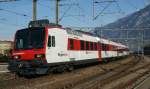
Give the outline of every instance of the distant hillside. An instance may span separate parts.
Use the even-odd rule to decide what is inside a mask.
[[[150,26],[150,5],[147,5],[146,7],[138,11],[126,16],[127,17],[124,17],[112,23],[108,24],[103,27],[96,27],[94,30],[90,31],[94,34],[108,38],[127,38],[126,32],[120,30],[116,31],[113,29],[125,29],[129,28],[131,30],[128,33],[128,38],[142,38],[140,34],[142,33],[140,31],[136,31],[135,28],[139,28],[141,31],[141,29],[143,30],[144,29],[145,31],[144,41],[145,40],[150,40],[150,28],[149,30]],[[128,41],[131,47],[131,45],[131,44],[135,44],[136,45],[132,45],[132,47],[137,47],[138,43],[136,43],[140,40],[135,40],[129,41],[128,39]],[[122,39],[118,42],[121,42],[125,44],[127,40],[126,39],[122,40]],[[144,43],[146,44],[150,43],[149,42],[150,41],[145,41],[148,43]],[[105,29],[110,29],[108,28],[112,29],[112,31],[108,30]],[[143,28],[147,28],[148,29],[145,29]],[[102,31],[100,30],[101,28],[102,30]],[[139,43],[141,43],[140,41]],[[138,48],[134,48],[136,49]]]
[[[105,26],[103,27],[114,28],[127,28],[142,27],[150,27],[150,5],[147,5],[146,7],[134,13],[127,16],[116,21]]]
[[[149,30],[150,26],[150,5],[147,5],[146,7],[138,11],[126,16],[127,17],[124,17],[112,23],[108,24],[103,27],[96,27],[94,30],[90,31],[92,33],[100,36],[101,35],[101,31],[100,29],[104,30],[103,31],[102,35],[108,38],[116,37],[114,38],[116,38],[120,36],[120,34],[123,38],[125,35],[125,33],[123,32],[120,33],[119,31],[117,32],[113,32],[112,30],[112,32],[108,30],[108,31],[104,29],[108,29],[109,28],[113,30],[114,29],[132,29],[129,33],[131,34],[127,34],[131,37],[138,37],[139,33],[140,32],[136,32],[135,29],[135,28],[139,28],[141,31],[141,29],[143,30],[144,28],[145,32],[145,39],[150,39],[150,28]]]

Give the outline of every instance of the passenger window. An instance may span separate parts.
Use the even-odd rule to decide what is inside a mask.
[[[103,51],[107,51],[108,49],[108,45],[106,44],[102,44],[102,49]]]
[[[94,50],[95,50],[99,49],[97,47],[97,43],[94,43]]]
[[[89,43],[90,42],[86,41],[86,50],[89,50]]]
[[[70,39],[70,49],[74,49],[74,40],[72,39]]]
[[[90,42],[90,50],[93,50],[93,42]]]
[[[80,42],[81,50],[84,50],[84,41],[82,39]]]

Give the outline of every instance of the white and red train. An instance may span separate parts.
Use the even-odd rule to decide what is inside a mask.
[[[16,32],[14,44],[14,48],[12,54],[14,59],[10,64],[8,68],[12,71],[16,72],[17,73],[25,75],[38,74],[45,74],[51,71],[59,69],[66,69],[71,70],[73,66],[78,65],[90,63],[94,63],[109,60],[112,58],[115,58],[127,56],[129,54],[128,47],[119,43],[114,42],[109,40],[88,34],[83,32],[71,30],[69,29],[65,29],[61,27],[53,26],[40,26],[38,27],[30,27],[26,29],[19,30]]]

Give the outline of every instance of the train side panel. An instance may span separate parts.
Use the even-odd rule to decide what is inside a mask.
[[[66,33],[65,30],[61,30],[57,28],[51,28],[49,29],[48,30],[48,35],[47,40],[48,38],[47,44],[51,44],[49,45],[47,45],[46,50],[46,58],[48,63],[52,63],[63,62],[67,62],[69,61],[67,47],[67,42],[68,42],[67,38],[68,38]]]
[[[101,55],[99,53],[100,50],[98,49],[97,42],[98,42],[96,38],[97,37],[94,37],[86,35],[79,36],[77,35],[68,34],[66,30],[55,28],[50,28],[48,31],[48,35],[47,40],[48,38],[47,44],[49,44],[49,40],[51,40],[50,43],[51,41],[51,46],[49,47],[48,45],[46,48],[46,58],[48,63],[58,63],[62,62],[63,63],[70,62],[74,63],[73,62],[77,63],[82,61],[86,62],[87,61],[91,62],[89,61],[98,61],[96,62],[100,61],[101,57]],[[89,42],[88,45],[88,49],[86,48],[83,50],[81,50],[81,40],[87,42]],[[95,42],[96,48],[95,50],[92,50],[90,47],[90,43],[91,42],[93,42],[93,45],[94,45]],[[55,42],[53,44],[53,38],[55,38]],[[83,45],[86,47],[86,44]],[[71,42],[70,40],[71,38]],[[93,47],[95,47],[93,46],[91,46]]]

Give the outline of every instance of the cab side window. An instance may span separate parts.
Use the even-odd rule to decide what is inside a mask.
[[[48,39],[48,47],[55,47],[55,36],[49,36]]]
[[[55,36],[52,36],[52,47],[55,47]]]

